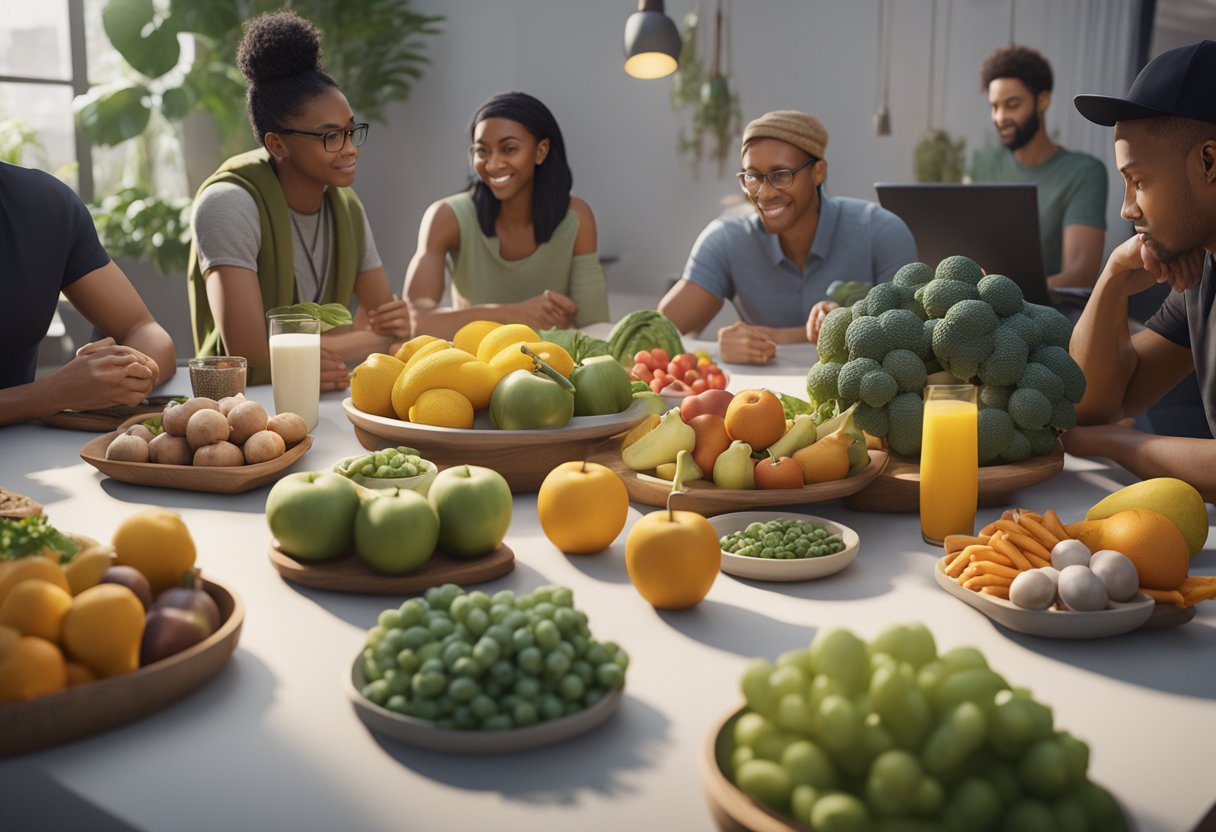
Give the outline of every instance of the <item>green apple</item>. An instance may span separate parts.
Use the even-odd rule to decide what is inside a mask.
[[[427,498],[410,489],[386,489],[381,493],[364,501],[359,508],[354,524],[354,537],[356,553],[372,570],[387,575],[400,575],[417,570],[431,558],[436,546],[440,527],[438,518]]]
[[[332,472],[302,472],[288,475],[274,485],[267,498],[265,509],[268,525],[283,551],[300,560],[321,560],[341,555],[350,548],[353,538],[355,517],[360,503],[354,484],[346,478]]]
[[[439,518],[439,547],[452,556],[472,558],[488,554],[501,545],[510,524],[512,512],[512,496],[506,480],[496,471],[483,467],[463,465],[441,471],[432,484],[428,497]]]

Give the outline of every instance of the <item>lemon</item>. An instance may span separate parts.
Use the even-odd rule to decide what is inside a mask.
[[[147,578],[155,594],[179,584],[183,575],[193,568],[196,555],[195,545],[185,524],[180,516],[168,510],[153,508],[131,515],[121,522],[115,532],[112,540],[116,564],[134,567]]]
[[[573,359],[565,349],[558,345],[550,342],[538,341],[524,344],[542,360],[551,366],[562,375],[568,377],[574,366]],[[500,370],[505,374],[518,369],[533,370],[533,360],[520,350],[520,344],[516,343],[505,347],[489,361],[490,365]]]
[[[415,423],[443,427],[468,429],[473,426],[474,411],[469,399],[462,394],[449,388],[437,388],[426,391],[420,395],[413,406],[409,410],[409,420]]]
[[[536,342],[542,340],[539,334],[529,326],[521,324],[510,324],[498,327],[483,338],[479,344],[476,356],[481,361],[488,362],[506,346],[523,342]]]
[[[405,369],[409,369],[419,362],[423,358],[432,354],[452,349],[452,345],[448,342],[439,340],[423,345],[413,353],[405,363]]]
[[[466,324],[457,331],[452,342],[455,347],[466,351],[477,356],[479,345],[486,335],[502,326],[499,322],[485,320],[478,320]]]
[[[416,352],[424,346],[431,343],[443,340],[434,336],[428,335],[419,335],[410,340],[403,343],[397,352],[394,357],[403,362],[407,362]]]
[[[487,408],[492,392],[504,374],[462,350],[448,348],[421,357],[408,365],[395,382],[392,393],[393,408],[398,418],[407,419],[410,409],[422,393],[432,389],[453,389],[465,396],[475,409]]]
[[[380,353],[374,353],[355,368],[352,374],[350,384],[352,403],[359,410],[370,414],[387,417],[395,417],[391,397],[393,386],[398,376],[405,368],[405,363],[392,356]]]

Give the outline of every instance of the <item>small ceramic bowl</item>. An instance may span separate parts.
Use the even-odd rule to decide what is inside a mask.
[[[423,459],[428,470],[416,476],[405,478],[382,478],[348,474],[345,469],[352,462],[367,455],[365,454],[344,458],[334,465],[333,470],[337,473],[347,477],[357,484],[370,489],[386,489],[393,488],[413,490],[426,497],[430,487],[437,475],[438,470],[434,463]]]

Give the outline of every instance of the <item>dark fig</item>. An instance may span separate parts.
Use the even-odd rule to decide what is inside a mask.
[[[152,591],[149,583],[143,574],[134,567],[123,565],[109,567],[102,576],[100,583],[111,583],[127,587],[137,596],[145,610],[149,609],[152,605]]]
[[[198,614],[207,631],[207,636],[213,633],[220,627],[220,612],[213,599],[204,591],[197,588],[197,576],[192,572],[183,577],[183,586],[166,590],[159,595],[151,606],[151,610],[170,609],[177,609]]]
[[[201,642],[207,637],[206,624],[198,613],[174,608],[164,608],[151,610],[146,616],[146,621],[140,649],[140,665],[145,666],[178,653]]]

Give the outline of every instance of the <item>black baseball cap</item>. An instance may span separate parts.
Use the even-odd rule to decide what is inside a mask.
[[[1088,94],[1074,96],[1074,104],[1081,115],[1090,121],[1105,126],[1112,126],[1119,121],[1165,116],[1183,117],[1216,124],[1216,41],[1205,40],[1198,43],[1166,51],[1147,64],[1132,83],[1127,98]]]

